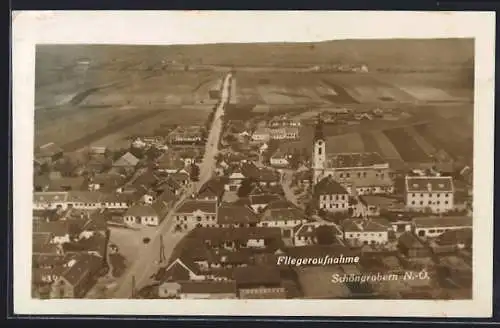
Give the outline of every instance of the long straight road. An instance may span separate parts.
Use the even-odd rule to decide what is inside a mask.
[[[222,126],[222,120],[221,118],[224,113],[224,109],[229,100],[229,87],[231,80],[230,72],[225,78],[222,87],[220,101],[216,110],[210,131],[207,140],[203,161],[200,167],[200,175],[199,182],[186,191],[165,217],[158,227],[154,235],[150,236],[151,240],[148,245],[144,246],[133,265],[118,282],[118,287],[111,298],[130,298],[132,294],[132,282],[135,277],[135,287],[139,289],[147,284],[151,276],[156,273],[162,263],[157,263],[160,259],[160,235],[163,235],[164,250],[166,260],[170,257],[172,251],[183,236],[179,233],[173,233],[173,216],[181,202],[193,193],[197,192],[202,185],[211,178],[216,163],[215,156],[218,151],[218,147]]]

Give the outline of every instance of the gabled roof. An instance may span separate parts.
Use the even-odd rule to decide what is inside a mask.
[[[455,245],[461,243],[466,244],[472,242],[472,228],[463,228],[461,229],[451,230],[444,233],[438,237],[436,241],[438,245]]]
[[[325,177],[319,182],[314,186],[314,193],[316,196],[321,195],[344,194],[348,194],[347,190],[341,185],[331,177]]]
[[[277,201],[283,198],[276,194],[259,194],[257,195],[251,195],[248,197],[251,205],[266,205],[274,201]]]
[[[387,219],[383,218],[375,218],[366,220],[360,219],[347,219],[342,222],[342,225],[345,232],[385,232],[391,229],[391,224]]]
[[[217,203],[216,201],[208,200],[197,200],[187,199],[180,205],[176,212],[179,213],[192,213],[198,210],[207,213],[215,214],[217,209]]]
[[[424,248],[424,246],[420,240],[412,233],[407,231],[408,232],[404,232],[400,237],[399,236],[398,243],[409,249],[412,248],[420,248],[420,249]]]
[[[101,268],[103,263],[102,258],[92,255],[84,253],[80,253],[75,260],[76,262],[62,274],[62,277],[73,286],[77,286],[84,281],[84,277],[94,274]]]
[[[131,207],[126,211],[125,216],[143,217],[148,216],[153,217],[158,216],[158,214],[157,210],[150,205],[144,204],[145,205],[137,204]]]
[[[139,159],[129,152],[127,152],[121,157],[113,163],[113,166],[116,167],[134,167],[138,164],[139,160]]]
[[[453,192],[453,182],[452,177],[441,177],[443,176],[435,177],[424,177],[416,176],[412,177],[408,176],[406,179],[406,192]]]
[[[296,237],[303,237],[307,238],[316,236],[316,229],[320,227],[320,226],[324,226],[330,228],[332,232],[332,234],[336,236],[338,235],[342,235],[342,231],[341,231],[340,227],[333,223],[313,222],[306,222],[308,223],[301,224],[294,228],[294,233]]]
[[[262,217],[262,221],[284,221],[305,220],[305,215],[301,210],[294,208],[281,208],[279,209],[270,209],[265,211]]]
[[[213,178],[209,180],[200,188],[199,192],[199,196],[203,197],[204,194],[208,196],[211,196],[222,197],[222,196],[224,192],[225,183],[222,178],[216,177],[218,178]]]
[[[252,210],[252,209],[247,206],[230,204],[222,204],[219,208],[218,212],[217,219],[218,224],[237,224],[241,223],[245,224],[252,223],[256,223],[260,220],[258,218]]]

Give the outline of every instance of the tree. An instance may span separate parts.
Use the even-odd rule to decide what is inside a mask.
[[[190,169],[190,180],[194,182],[195,182],[199,181],[200,169],[198,165],[194,163],[192,163]]]
[[[252,190],[256,181],[254,178],[244,178],[242,182],[240,187],[237,192],[238,197],[242,198],[243,197],[247,197]]]
[[[317,243],[320,245],[330,245],[334,243],[336,239],[332,230],[329,226],[325,225],[322,225],[317,228],[315,232],[316,234]]]

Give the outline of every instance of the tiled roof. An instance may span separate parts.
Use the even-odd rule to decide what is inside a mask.
[[[423,217],[413,218],[413,222],[416,228],[430,228],[437,227],[435,228],[456,227],[472,227],[472,218],[464,216],[465,217]]]
[[[67,201],[69,202],[84,203],[97,203],[101,202],[106,199],[106,195],[103,193],[99,191],[69,191],[68,193],[68,197]]]
[[[125,214],[125,216],[142,217],[148,216],[153,217],[158,216],[158,214],[156,210],[150,205],[144,205],[136,204],[129,208]]]
[[[465,228],[461,229],[452,230],[445,232],[437,238],[436,242],[440,245],[455,245],[459,243],[471,243],[472,241],[472,228]]]
[[[406,177],[406,188],[407,192],[453,192],[453,184],[452,177]]]
[[[61,275],[73,286],[77,286],[84,281],[84,277],[90,275],[95,274],[102,266],[102,258],[88,254],[82,253],[78,255],[75,263]]]
[[[249,198],[250,203],[253,205],[269,204],[271,202],[278,200],[279,200],[282,198],[278,195],[274,194],[262,194],[258,195],[250,195]]]
[[[238,267],[234,269],[234,278],[238,285],[249,284],[278,284],[281,282],[281,278],[279,269],[275,266],[247,266],[245,267]]]
[[[246,224],[251,223],[255,223],[259,221],[258,217],[255,214],[249,207],[245,206],[240,206],[232,204],[222,204],[219,208],[217,218],[218,224],[235,224],[242,223]]]
[[[398,242],[407,248],[424,248],[424,246],[414,234],[410,232],[405,232],[399,237]]]
[[[114,167],[135,167],[139,161],[139,159],[129,152],[126,153],[116,161],[113,164]]]
[[[177,210],[176,212],[179,213],[192,213],[198,210],[199,210],[206,213],[216,213],[217,203],[216,201],[204,200],[194,200],[186,199],[180,206]]]
[[[381,218],[376,218],[370,219],[365,220],[361,219],[347,219],[342,222],[342,225],[345,232],[382,232],[387,231],[391,228],[391,224],[387,219]]]
[[[262,218],[262,221],[284,221],[301,220],[305,219],[305,215],[301,210],[293,208],[282,208],[280,209],[274,209],[266,210]]]
[[[336,235],[340,235],[343,233],[342,232],[339,227],[335,224],[331,223],[326,224],[321,222],[310,222],[302,224],[296,228],[295,235],[298,237],[315,237],[316,235],[316,229],[321,226],[324,226],[330,228],[332,232],[332,234]]]
[[[319,182],[314,186],[314,194],[317,195],[322,195],[343,194],[348,194],[347,190],[341,185],[331,177],[325,177]]]

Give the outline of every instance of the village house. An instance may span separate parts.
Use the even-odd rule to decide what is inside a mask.
[[[326,227],[330,229],[332,235],[332,239],[341,240],[343,239],[343,232],[341,228],[334,223],[322,222],[305,222],[307,223],[300,224],[295,227],[293,236],[294,242],[294,246],[303,246],[316,245],[318,244],[317,235],[317,229],[320,227]]]
[[[128,209],[124,215],[123,219],[125,224],[138,224],[150,226],[158,226],[167,213],[169,209],[168,203],[160,202],[156,202],[152,204],[137,204],[132,206]]]
[[[202,144],[204,140],[203,132],[199,126],[191,126],[189,127],[179,127],[170,133],[168,137],[169,143],[173,145],[187,145]]]
[[[259,219],[257,215],[253,211],[250,207],[243,205],[238,205],[223,203],[218,209],[217,219],[217,223],[218,227],[226,228],[233,227],[254,227],[258,225]]]
[[[430,211],[434,213],[443,213],[452,210],[454,206],[454,189],[452,177],[430,176],[423,177],[421,176],[405,176],[405,202],[407,209],[415,211]]]
[[[300,120],[291,119],[286,117],[279,117],[271,119],[267,125],[268,127],[273,128],[293,127],[298,127],[302,126]]]
[[[127,195],[120,193],[105,193],[98,191],[71,191],[67,192],[34,192],[33,209],[65,209],[69,208],[90,210],[104,208],[120,208],[124,209],[129,207],[130,200]]]
[[[204,242],[211,247],[215,249],[220,249],[235,250],[247,248],[259,249],[263,249],[274,243],[281,242],[281,232],[279,228],[264,228],[260,227],[250,228],[213,228],[196,228],[193,232],[193,236]]]
[[[99,271],[102,269],[103,262],[101,258],[90,254],[80,253],[77,257],[69,261],[67,265],[67,269],[63,272],[53,284],[52,292],[53,292],[52,298],[83,298],[87,293],[95,284],[98,278]]]
[[[89,177],[88,188],[91,191],[96,191],[98,190],[104,192],[115,192],[119,191],[121,187],[125,184],[126,178],[122,175],[115,173],[101,173],[99,174],[94,174]]]
[[[349,195],[346,189],[331,177],[325,177],[314,186],[313,196],[317,205],[319,209],[330,212],[347,212],[349,209]]]
[[[218,210],[217,201],[211,200],[202,200],[186,199],[179,207],[174,215],[177,229],[192,229],[196,227],[213,227],[217,226],[217,216]]]
[[[417,238],[412,232],[404,232],[398,239],[398,250],[404,255],[411,258],[418,257],[427,257],[431,255],[430,249],[422,243],[422,241]]]
[[[127,152],[118,159],[112,164],[112,169],[118,172],[118,173],[125,172],[128,174],[134,171],[136,167],[139,162],[139,159],[129,152]]]
[[[203,200],[214,200],[219,204],[221,201],[224,194],[226,183],[225,185],[227,179],[223,177],[217,177],[209,180],[204,184],[202,186],[199,190],[197,196],[196,194],[196,199]]]
[[[413,230],[416,236],[423,238],[424,237],[437,237],[441,235],[446,232],[453,230],[457,230],[467,228],[472,228],[472,217],[463,216],[461,217],[417,217],[413,219]]]
[[[196,163],[196,159],[198,156],[199,155],[198,152],[193,149],[185,149],[179,153],[179,159],[183,161],[186,167],[187,166]]]
[[[299,128],[295,127],[287,127],[283,128],[277,128],[269,129],[269,131],[270,139],[277,140],[295,140],[299,139],[300,133],[300,132]]]
[[[269,162],[270,160],[270,165],[276,167],[287,167],[290,165],[290,161],[291,155],[284,152],[279,149],[270,157]]]
[[[164,154],[159,158],[157,159],[155,163],[155,167],[158,171],[162,172],[171,173],[175,173],[181,170],[185,169],[186,165],[185,162],[176,155],[170,152]]]
[[[299,187],[309,187],[312,183],[313,176],[312,171],[313,170],[307,169],[305,170],[299,170],[294,173],[293,178],[293,184]]]
[[[259,194],[249,195],[248,200],[249,198],[249,204],[255,213],[259,213],[265,209],[270,203],[281,199],[280,195],[268,193],[270,194]]]
[[[206,276],[202,273],[197,265],[191,261],[185,258],[176,258],[166,268],[162,279],[164,283],[168,283],[180,281],[201,281],[206,280]],[[166,297],[171,294],[170,286],[164,286],[163,283],[160,283],[159,292],[159,297]]]
[[[225,186],[226,191],[237,191],[241,186],[241,184],[245,178],[245,175],[243,174],[241,169],[237,168],[233,170],[232,171],[228,177],[228,181],[226,185]]]
[[[279,268],[270,265],[266,266],[262,265],[254,265],[256,266],[251,266],[235,268],[234,272],[234,276],[239,292],[245,296],[245,298],[259,298],[252,295],[263,293],[269,293],[270,289],[274,289],[277,295],[281,295],[286,297],[281,284],[281,277]]]
[[[262,227],[275,227],[281,229],[283,238],[289,238],[293,237],[293,230],[296,226],[307,222],[305,215],[302,211],[297,208],[267,208],[262,215],[260,221],[257,226]]]
[[[269,141],[270,137],[270,132],[268,128],[258,128],[253,132],[251,137],[252,141],[262,142],[266,142]]]
[[[445,232],[435,239],[430,242],[430,246],[435,254],[450,253],[465,249],[469,249],[472,245],[472,238],[473,232],[471,228],[464,228],[462,229],[458,229],[452,230]]]
[[[55,192],[59,191],[82,190],[88,190],[88,182],[83,176],[79,176],[73,177],[63,176],[58,172],[51,172],[47,174],[35,176],[33,182],[33,186],[35,191],[50,191]]]
[[[344,233],[344,239],[352,245],[363,245],[386,244],[389,240],[389,231],[393,230],[390,223],[387,219],[381,218],[375,218],[366,220],[356,219],[347,219],[342,222],[342,225]]]

